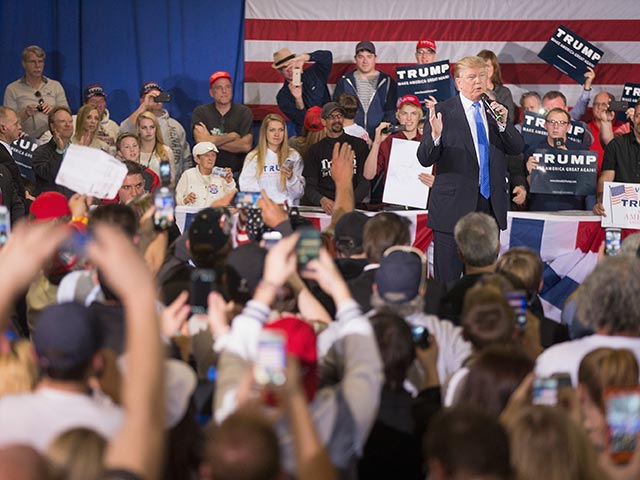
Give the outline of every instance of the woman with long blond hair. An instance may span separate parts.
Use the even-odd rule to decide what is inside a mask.
[[[91,104],[84,104],[79,110],[76,116],[76,125],[74,134],[70,141],[74,144],[86,146],[100,149],[108,153],[112,154],[113,150],[109,145],[96,137],[100,122],[100,118],[98,110],[96,106]]]
[[[303,162],[299,153],[288,145],[287,131],[284,119],[278,114],[268,114],[263,121],[260,129],[257,147],[247,154],[239,179],[240,190],[244,192],[257,192],[264,189],[269,197],[277,203],[282,203],[286,200],[291,205],[297,205],[304,192]]]
[[[137,117],[136,124],[136,129],[140,144],[139,163],[155,172],[160,178],[160,162],[164,160],[169,161],[171,172],[171,179],[173,184],[175,177],[175,169],[173,153],[169,146],[165,145],[159,124],[155,115],[150,112],[143,112]]]

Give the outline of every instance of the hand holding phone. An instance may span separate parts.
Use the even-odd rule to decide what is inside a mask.
[[[298,270],[306,270],[308,264],[311,260],[319,259],[320,250],[322,243],[321,235],[319,231],[312,227],[298,228],[299,236],[296,248],[298,263]]]
[[[195,269],[191,274],[190,304],[192,314],[206,314],[208,310],[208,299],[209,293],[215,289],[215,271],[210,269]]]
[[[621,228],[616,228],[610,227],[605,229],[605,255],[610,256],[616,255],[620,252],[621,246]]]
[[[154,217],[154,228],[159,231],[164,231],[170,228],[175,223],[175,200],[172,192],[168,187],[164,186],[156,190],[154,197],[154,204],[155,208]]]

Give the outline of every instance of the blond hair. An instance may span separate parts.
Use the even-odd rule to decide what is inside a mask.
[[[290,149],[288,143],[287,127],[284,119],[280,115],[271,113],[265,116],[260,128],[258,142],[256,148],[247,155],[248,160],[255,158],[257,163],[256,170],[259,179],[263,173],[268,147],[266,135],[270,122],[278,122],[282,124],[284,128],[284,136],[283,141],[278,147],[276,154],[278,163],[278,167],[282,167],[285,161],[290,156]],[[286,184],[286,176],[280,168],[280,179],[283,189]]]
[[[457,62],[454,67],[454,75],[456,78],[461,77],[463,71],[468,69],[475,68],[480,68],[486,71],[487,67],[485,63],[484,59],[478,56],[468,56],[464,57]]]
[[[84,104],[78,111],[76,118],[76,129],[72,138],[79,142],[84,134],[84,132],[88,117],[92,110],[98,112],[97,107],[91,104]],[[92,133],[95,135],[96,131]]]
[[[103,458],[106,447],[106,440],[99,434],[92,430],[85,428],[75,428],[59,435],[50,445],[47,452],[47,456],[55,470],[66,480],[97,480],[103,477]]]
[[[140,126],[142,119],[146,119],[150,120],[154,123],[156,132],[155,139],[155,146],[153,151],[159,159],[164,160],[168,160],[168,156],[165,148],[165,144],[157,117],[151,112],[143,112],[137,117],[136,122],[136,131],[139,139],[140,137]]]

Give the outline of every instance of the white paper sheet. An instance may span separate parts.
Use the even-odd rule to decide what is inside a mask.
[[[416,154],[420,142],[393,138],[392,143],[383,197],[383,203],[409,206],[422,209],[426,208],[430,188],[422,183],[417,176],[421,173],[431,173],[432,167],[425,168],[419,164]]]
[[[120,161],[99,149],[76,145],[69,145],[55,180],[56,184],[66,187],[78,193],[89,195],[102,199],[111,199],[115,197],[127,173],[127,167]]]

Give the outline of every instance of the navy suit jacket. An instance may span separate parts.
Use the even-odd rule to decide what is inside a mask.
[[[479,188],[479,164],[470,129],[459,95],[436,105],[436,112],[442,113],[443,129],[438,147],[434,145],[429,122],[425,123],[423,136],[417,154],[418,159],[423,166],[435,165],[435,180],[429,196],[429,213],[427,226],[437,231],[452,233],[458,220],[467,213],[476,211]],[[523,138],[509,121],[504,132],[500,132],[498,125],[491,116],[487,115],[489,143],[490,200],[498,225],[502,229],[506,229],[506,215],[509,205],[510,195],[507,174],[507,163],[506,154],[515,155],[521,153],[524,147]]]

